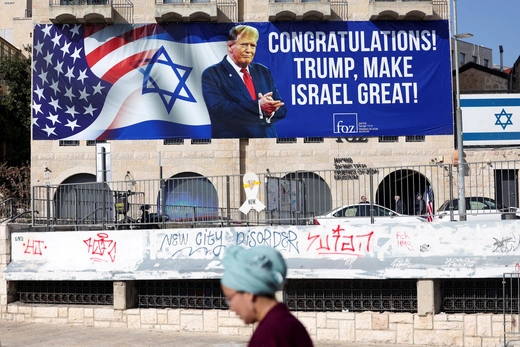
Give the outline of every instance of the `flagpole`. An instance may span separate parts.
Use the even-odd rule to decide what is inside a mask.
[[[454,41],[454,55],[456,86],[456,108],[455,112],[456,124],[456,130],[457,132],[456,137],[457,143],[458,163],[457,167],[458,171],[458,177],[459,199],[458,207],[459,221],[466,221],[465,190],[465,183],[463,159],[464,155],[463,149],[462,114],[460,103],[460,90],[459,67],[458,44],[457,12],[456,4],[457,0],[453,0],[453,19]]]

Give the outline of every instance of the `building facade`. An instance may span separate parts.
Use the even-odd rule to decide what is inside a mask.
[[[332,171],[338,167],[339,158],[366,168],[431,166],[442,168],[438,186],[447,189],[448,177],[443,175],[444,167],[437,165],[454,163],[454,135],[433,136],[400,136],[328,138],[232,139],[183,139],[95,141],[91,140],[32,140],[32,186],[56,186],[67,183],[96,182],[97,172],[98,145],[109,144],[111,181],[133,181],[195,176],[212,177],[231,175],[241,176],[247,173],[287,173]],[[110,1],[52,0],[32,4],[32,24],[97,24],[195,22],[342,21],[391,21],[414,20],[424,21],[449,18],[449,1],[385,1],[369,0],[294,2],[265,0],[213,1],[114,0]],[[351,341],[388,342],[398,344],[407,343],[462,346],[498,345],[502,335],[503,321],[499,315],[461,315],[438,314],[440,292],[437,281],[426,279],[416,283],[412,281],[408,289],[420,291],[418,314],[382,314],[342,312],[299,312],[298,316],[306,325],[315,339],[346,339]],[[48,309],[14,304],[15,283],[3,281],[2,286],[2,315],[8,319],[41,321],[43,315],[46,321],[92,325],[206,331],[236,334],[250,334],[253,328],[244,326],[228,311],[205,310],[135,309],[126,301],[128,297],[136,298],[134,281],[114,281],[114,308],[73,308],[67,311],[53,306]],[[510,148],[491,150],[468,150],[466,160],[471,163],[517,160],[517,152]],[[350,194],[349,199],[358,199],[365,191],[332,190],[337,195]],[[10,230],[4,229],[2,234],[7,249],[11,249]],[[322,176],[328,188],[334,186],[334,176]],[[396,265],[398,272],[406,266]],[[402,289],[399,279],[395,285]]]
[[[123,180],[128,171],[137,179],[158,178],[158,157],[160,152],[163,176],[167,178],[187,172],[207,176],[271,171],[279,172],[323,170],[334,169],[334,158],[349,157],[356,163],[363,163],[369,167],[399,165],[420,165],[428,163],[432,157],[452,158],[453,149],[452,136],[443,136],[427,136],[409,144],[405,136],[392,139],[390,143],[378,138],[368,138],[361,141],[339,141],[335,138],[327,138],[316,141],[300,138],[284,141],[280,139],[237,139],[231,140],[213,139],[205,142],[185,140],[176,142],[159,140],[149,141],[111,141],[112,181]],[[223,1],[193,2],[131,1],[116,0],[100,4],[62,5],[60,1],[33,4],[33,20],[35,24],[46,23],[161,23],[172,21],[207,21],[211,22],[312,20],[427,20],[447,18],[447,1],[419,2],[340,1],[303,2],[241,1],[236,3]],[[39,141],[32,142],[32,184],[37,185],[42,183],[43,166],[51,169],[53,173],[50,179],[51,184],[58,184],[75,175],[82,174],[95,174],[95,147],[92,141]]]

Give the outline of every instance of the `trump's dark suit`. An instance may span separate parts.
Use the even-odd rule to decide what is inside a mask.
[[[212,138],[268,138],[277,137],[274,123],[284,118],[286,114],[286,106],[281,106],[270,119],[270,123],[266,122],[266,115],[260,120],[258,101],[252,99],[241,77],[225,57],[221,62],[207,68],[202,75],[202,86],[203,96],[211,119],[212,133]],[[281,100],[280,96],[269,69],[263,65],[255,63],[251,63],[248,68],[255,87],[256,94],[260,93],[265,94],[273,91],[272,99]]]

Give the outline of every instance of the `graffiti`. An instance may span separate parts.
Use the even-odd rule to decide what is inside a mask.
[[[516,250],[518,247],[518,241],[513,237],[504,237],[500,240],[494,237],[492,238],[496,241],[494,241],[493,246],[496,248],[492,251],[495,252],[507,253]]]
[[[200,232],[196,234],[195,240],[196,244],[200,246],[201,245],[207,245],[212,246],[218,243],[222,246],[223,240],[223,233],[224,232],[220,231],[217,232],[209,230],[204,231],[206,232]]]
[[[223,231],[217,231],[209,229],[205,229],[204,231],[200,231],[196,233],[186,233],[181,232],[164,234],[159,251],[168,251],[170,246],[171,247],[185,246],[179,249],[175,249],[171,256],[173,257],[186,251],[189,257],[201,251],[205,256],[211,254],[214,256],[219,257],[222,251],[225,247],[223,237]]]
[[[403,247],[411,251],[415,250],[414,249],[413,245],[410,239],[410,238],[406,232],[402,232],[398,231],[397,233],[396,231],[396,236],[397,246],[399,247]]]
[[[188,233],[184,233],[178,232],[179,233],[175,233],[165,234],[162,241],[160,248],[161,251],[165,245],[172,246],[187,245],[188,243],[189,235]]]
[[[515,273],[518,273],[516,274],[520,273],[520,264],[518,263],[516,263],[515,266]]]
[[[449,268],[473,268],[475,265],[475,261],[470,258],[447,258],[445,262],[445,265]]]
[[[98,262],[114,262],[116,255],[116,246],[117,242],[107,239],[109,234],[105,233],[98,233],[97,236],[99,238],[89,238],[83,241],[87,246],[89,255],[92,255],[91,260]]]
[[[290,252],[294,250],[299,254],[300,253],[297,240],[298,238],[297,234],[292,230],[279,232],[277,231],[272,231],[268,229],[266,229],[259,231],[236,232],[236,245],[245,245],[249,247],[252,247],[260,245],[265,245]]]
[[[401,258],[397,258],[392,262],[391,267],[395,269],[402,269],[411,267],[411,262],[409,258],[404,258],[406,259]]]
[[[187,251],[189,258],[200,251],[206,256],[209,254],[211,254],[216,257],[219,257],[222,251],[227,246],[220,245],[212,248],[204,247],[206,246],[195,248],[190,246],[179,249],[172,254],[171,257],[175,257],[177,254],[181,254],[186,252]]]
[[[308,251],[314,245],[314,250],[319,252],[317,254],[332,254],[355,255],[353,256],[363,257],[365,253],[370,252],[370,242],[371,238],[374,233],[373,231],[367,234],[350,235],[341,232],[346,232],[339,224],[336,229],[332,229],[332,235],[321,235],[319,234],[313,235],[311,231],[308,235],[308,240],[312,240],[311,241],[307,249]],[[317,240],[316,246],[314,244]]]
[[[429,251],[430,245],[426,244],[424,244],[420,246],[420,252],[427,252]]]
[[[359,258],[350,257],[345,260],[344,265],[347,268],[352,269],[354,262]]]
[[[25,247],[24,253],[26,254],[37,255],[42,255],[42,250],[48,248],[42,244],[44,244],[44,241],[40,240],[32,240],[28,239],[27,242],[22,245]]]

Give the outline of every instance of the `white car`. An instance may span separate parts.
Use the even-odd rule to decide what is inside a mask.
[[[402,223],[417,223],[426,222],[426,219],[418,216],[404,215],[377,204],[363,203],[358,203],[337,208],[324,215],[314,217],[311,224],[320,225],[334,223],[339,221],[354,224],[372,224],[372,215],[374,219],[373,224]]]
[[[495,200],[485,197],[466,197],[466,221],[491,220],[518,219],[520,218],[519,209],[512,207],[507,207],[499,205]],[[437,210],[435,214],[435,220],[442,221],[451,221],[451,211],[453,211],[453,221],[459,221],[459,216],[458,205],[459,199],[446,200]]]

